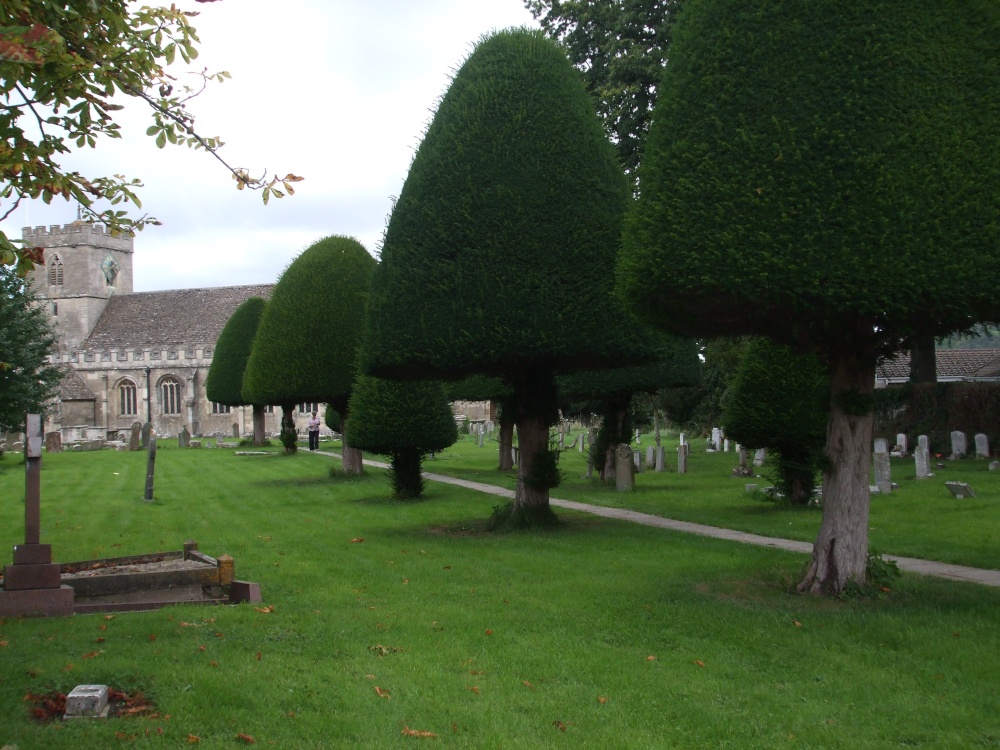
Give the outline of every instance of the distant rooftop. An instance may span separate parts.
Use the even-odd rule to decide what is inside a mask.
[[[1000,349],[937,349],[936,357],[937,380],[940,382],[969,379],[987,379],[1000,378]],[[908,352],[891,359],[886,359],[879,363],[876,373],[878,379],[895,383],[908,381],[910,373],[910,354]]]

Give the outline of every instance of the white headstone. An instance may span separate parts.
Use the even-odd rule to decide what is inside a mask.
[[[682,433],[679,434],[679,444],[681,445],[685,445],[686,443],[686,434],[682,432]]]
[[[765,463],[766,457],[766,449],[760,448],[761,449],[756,449],[753,461],[754,466],[760,467]]]
[[[965,433],[960,431],[953,431],[951,434],[952,454],[952,458],[955,459],[962,457],[967,453],[967,439]]]
[[[715,450],[721,450],[722,433],[721,429],[713,426],[712,430],[711,441],[712,445]]]
[[[884,438],[876,438],[874,442],[874,453],[888,453],[888,441]]]
[[[685,474],[687,469],[687,445],[680,445],[678,448],[678,453],[677,474]]]
[[[975,498],[976,496],[974,492],[967,483],[956,481],[945,482],[945,485],[954,497],[958,499],[967,498]]]
[[[648,468],[654,465],[655,457],[655,447],[651,445],[647,446],[645,454],[645,464]]]
[[[637,450],[633,450],[633,463],[637,474],[638,473],[643,471],[643,457],[641,451]]]
[[[918,435],[918,446],[925,448],[928,452],[930,451],[929,446],[929,440],[927,435]]]
[[[932,475],[930,473],[929,452],[926,447],[918,446],[915,451],[914,455],[916,470],[916,479],[925,479]]]
[[[899,433],[896,437],[896,445],[898,448],[900,453],[904,456],[908,454],[908,450],[907,437],[905,433]]]
[[[655,471],[660,472],[664,471],[666,463],[665,458],[665,449],[662,445],[655,448]]]
[[[729,452],[730,450],[730,441],[727,437],[723,442],[723,451],[725,452]]]
[[[987,435],[982,433],[977,433],[974,438],[976,449],[976,455],[978,459],[980,457],[985,458],[989,458],[990,454],[989,447],[989,443]]]
[[[890,458],[888,452],[876,452],[874,455],[874,462],[875,484],[881,494],[887,494],[891,492],[892,488]]]

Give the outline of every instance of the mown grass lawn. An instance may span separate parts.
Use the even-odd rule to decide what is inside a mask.
[[[43,458],[42,538],[61,561],[177,548],[190,537],[208,554],[233,554],[238,577],[261,583],[266,606],[207,607],[177,606],[155,612],[6,621],[0,624],[0,745],[33,748],[177,747],[230,748],[253,744],[281,748],[405,747],[536,748],[795,748],[1000,747],[998,590],[905,575],[884,600],[829,601],[790,594],[806,557],[559,511],[564,524],[558,531],[494,536],[477,531],[497,499],[433,482],[421,503],[394,503],[380,470],[358,480],[330,480],[331,459],[302,452],[295,456],[238,457],[228,450],[180,450],[160,444],[154,503],[142,503],[146,456],[140,453],[60,454]],[[69,690],[82,683],[103,683],[129,692],[142,691],[156,703],[154,717],[37,724],[24,695]],[[23,467],[18,457],[0,461],[0,551],[23,539]],[[425,465],[434,471],[463,462],[462,446]],[[742,493],[723,475],[718,496]],[[436,738],[408,736],[406,730],[434,733]],[[748,519],[776,512],[761,506]]]

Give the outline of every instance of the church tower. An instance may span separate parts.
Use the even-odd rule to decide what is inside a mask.
[[[60,353],[77,351],[93,329],[112,295],[132,294],[133,288],[133,236],[106,233],[103,226],[78,221],[64,226],[23,228],[22,235],[26,247],[41,247],[44,251],[44,263],[33,270],[33,284],[35,293],[47,302],[48,311],[56,325]]]

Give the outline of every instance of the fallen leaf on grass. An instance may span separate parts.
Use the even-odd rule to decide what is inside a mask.
[[[263,614],[270,614],[274,612],[274,605],[269,605],[262,608],[255,607],[255,610]]]
[[[182,620],[179,624],[180,627],[202,627],[202,625],[197,623],[191,623],[183,621]]]
[[[793,620],[793,625],[796,627],[802,627],[802,623],[796,620]]]
[[[101,637],[97,637],[99,638],[95,639],[95,643],[99,643],[98,644],[105,642],[105,638]]]
[[[205,649],[208,648],[204,645],[199,645],[198,647],[199,651],[203,652],[207,650]]]
[[[431,732],[411,729],[405,725],[402,731],[403,736],[426,738],[438,738],[437,734]]]
[[[486,629],[485,633],[488,637],[489,636],[493,635],[493,630],[491,629]]]
[[[382,698],[388,699],[391,697],[389,691],[385,690],[378,686],[374,686],[374,690],[377,695]]]
[[[366,674],[365,677],[369,680],[373,680],[376,678],[374,674]]]
[[[528,687],[532,689],[534,689],[534,685],[527,680],[522,680],[523,684]]]
[[[485,674],[485,672],[481,670],[470,670],[470,674],[474,676],[477,676]]]
[[[68,663],[63,669],[63,671],[68,671],[66,672],[73,670],[75,666],[73,663]]]
[[[252,736],[242,733],[238,733],[235,738],[246,744],[255,744],[255,740]]]
[[[0,647],[7,647],[9,644],[10,643],[6,640],[2,640],[1,642],[0,640]]]
[[[186,741],[190,744],[194,744],[200,742],[200,737],[189,733]]]
[[[213,660],[210,664],[211,667],[217,667],[219,666],[217,662],[218,661]]]
[[[651,656],[647,656],[646,659],[648,661],[652,661],[656,660],[657,657],[654,655],[649,655]]]
[[[115,618],[115,615],[114,615],[109,614],[104,616],[104,619],[109,621]]]
[[[92,651],[82,656],[83,659],[91,659],[95,658],[99,655],[99,651]]]
[[[256,659],[257,661],[261,661],[262,659],[262,652],[260,651],[259,650],[256,654]]]
[[[478,686],[472,686],[468,688],[473,693],[478,695],[480,691],[479,690]]]
[[[103,624],[99,626],[99,630],[104,631],[108,630],[106,624]]]
[[[559,729],[564,732],[567,730],[567,725],[561,721],[557,720],[553,722],[553,726]]]
[[[150,634],[149,639],[150,641],[154,641],[157,639],[157,635],[155,634]]]
[[[604,696],[599,696],[598,699],[599,703],[603,705],[607,703],[608,702],[608,698]]]
[[[365,539],[360,537],[351,540],[351,543],[360,543],[365,541]]]
[[[705,667],[705,664],[700,660],[694,660],[694,663],[700,667]]]

